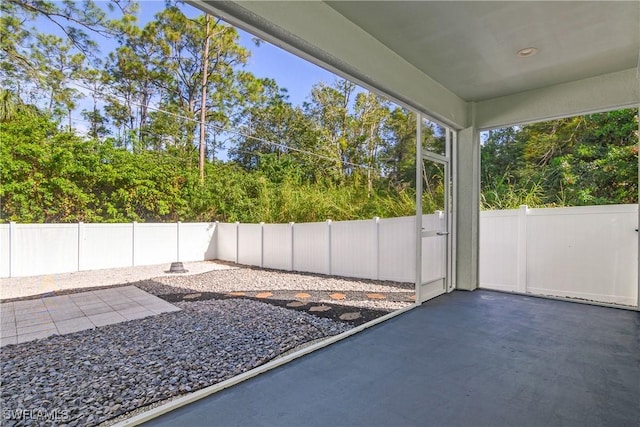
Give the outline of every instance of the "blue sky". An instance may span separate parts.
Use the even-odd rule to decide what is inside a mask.
[[[266,42],[262,42],[259,47],[254,43],[252,35],[242,30],[238,29],[240,37],[240,44],[252,52],[245,69],[260,78],[270,78],[275,79],[279,86],[287,89],[290,102],[295,105],[301,105],[309,94],[313,85],[321,81],[332,83],[336,76],[322,68]],[[162,1],[140,1],[139,21],[142,26],[152,19],[155,14],[164,9],[166,3]],[[185,4],[180,6],[187,16],[197,15],[203,12],[190,5]]]

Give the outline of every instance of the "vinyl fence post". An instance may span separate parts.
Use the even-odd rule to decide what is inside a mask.
[[[294,222],[290,222],[289,224],[290,228],[290,244],[291,248],[290,267],[290,271],[294,271]]]
[[[135,255],[136,245],[136,226],[137,222],[133,220],[132,225],[132,267],[136,267],[136,259]]]
[[[328,243],[328,275],[332,275],[332,264],[331,260],[332,254],[332,238],[331,228],[332,220],[327,220],[326,223],[327,223]]]
[[[180,233],[181,221],[177,221],[176,224],[176,236],[177,240],[176,249],[176,261],[179,262],[180,262]]]
[[[16,222],[12,221],[9,224],[9,277],[13,277],[16,272],[16,266],[17,256],[16,249],[17,243]]]
[[[213,259],[219,259],[219,241],[218,243],[219,237],[219,221],[215,221],[215,227],[213,231],[212,239],[214,239],[213,246],[214,248],[214,252]]]
[[[376,256],[375,263],[376,268],[375,279],[380,281],[380,223],[380,217],[374,217],[375,231],[375,243],[376,253],[375,258]]]
[[[239,253],[240,249],[239,244],[239,232],[240,222],[236,222],[236,248],[235,263],[238,264],[239,262]]]
[[[260,228],[260,267],[264,269],[264,222],[259,222]]]
[[[78,253],[77,262],[77,271],[82,271],[83,267],[83,262],[84,260],[83,253],[85,249],[84,247],[85,233],[85,228],[84,224],[81,220],[78,224],[78,234],[77,249]]]
[[[526,240],[527,234],[527,217],[528,205],[520,205],[518,213],[517,251],[517,288],[518,292],[525,293],[527,292],[527,244]]]

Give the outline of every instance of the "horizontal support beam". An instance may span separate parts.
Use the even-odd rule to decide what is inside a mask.
[[[477,110],[476,122],[479,129],[485,130],[515,125],[619,109],[629,107],[638,107],[640,103],[640,80],[636,68],[571,82],[478,102],[476,106]]]
[[[466,102],[414,66],[322,1],[228,1],[220,0],[193,1],[189,3],[261,38],[337,74],[350,79],[370,90],[386,96],[404,106],[424,113],[456,129],[468,127],[468,106]]]

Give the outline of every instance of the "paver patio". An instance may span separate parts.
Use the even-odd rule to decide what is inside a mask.
[[[127,286],[115,288],[21,301],[4,303],[0,304],[0,346],[22,343],[56,334],[60,335],[146,317],[167,312],[179,311],[179,308],[134,286]]]

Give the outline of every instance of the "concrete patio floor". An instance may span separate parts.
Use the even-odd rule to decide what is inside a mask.
[[[28,300],[4,303],[0,304],[0,346],[16,344],[43,338],[56,334],[60,335],[146,317],[166,312],[179,311],[180,309],[169,303],[134,286],[124,286],[115,288]]]
[[[436,298],[415,309],[330,346],[148,422],[152,426],[188,425],[193,426],[328,426],[589,426],[593,425],[640,426],[640,313],[631,311],[480,290],[472,292],[456,292]]]

